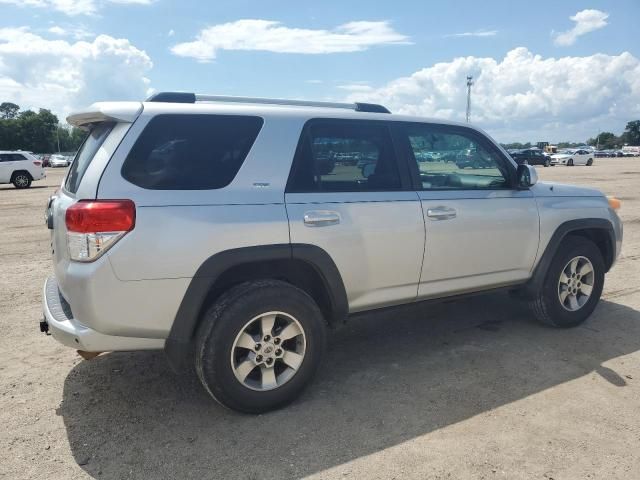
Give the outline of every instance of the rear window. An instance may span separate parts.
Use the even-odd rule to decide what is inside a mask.
[[[233,180],[249,152],[263,124],[263,120],[259,117],[216,115],[194,115],[158,115],[151,120],[132,148],[122,167],[122,177],[141,188],[157,190],[206,190],[223,188]]]
[[[11,161],[19,161],[26,160],[25,156],[21,154],[11,153],[8,153],[4,154],[0,154],[0,161],[8,162]]]
[[[110,133],[114,125],[113,123],[101,123],[94,126],[77,153],[74,160],[71,165],[65,184],[65,189],[69,192],[76,193],[79,187],[82,178],[98,150]]]

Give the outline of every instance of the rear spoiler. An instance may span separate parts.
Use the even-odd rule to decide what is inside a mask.
[[[67,122],[75,127],[86,128],[91,124],[107,121],[123,122],[130,123],[134,122],[143,110],[143,106],[141,102],[101,102],[93,104],[85,110],[80,111],[73,113],[67,117]]]

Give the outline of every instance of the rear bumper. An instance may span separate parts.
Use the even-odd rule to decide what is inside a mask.
[[[92,352],[162,349],[164,346],[164,339],[155,339],[106,335],[85,326],[74,318],[70,306],[60,293],[55,276],[51,276],[44,282],[43,305],[44,321],[48,326],[48,331],[57,341],[66,346],[80,350]]]

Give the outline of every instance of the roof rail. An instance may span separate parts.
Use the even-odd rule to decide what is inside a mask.
[[[261,104],[270,105],[299,106],[303,106],[329,108],[339,108],[353,110],[361,112],[386,113],[391,113],[387,108],[379,104],[361,103],[362,102],[348,103],[299,100],[279,99],[275,99],[256,97],[247,97],[199,94],[184,92],[159,92],[149,97],[146,101],[151,102],[186,103],[209,102]]]

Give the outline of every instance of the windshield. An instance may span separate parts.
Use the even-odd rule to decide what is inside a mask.
[[[100,123],[92,128],[89,134],[75,156],[68,173],[65,183],[65,189],[69,192],[76,193],[83,177],[94,156],[111,131],[114,125],[113,123]]]

